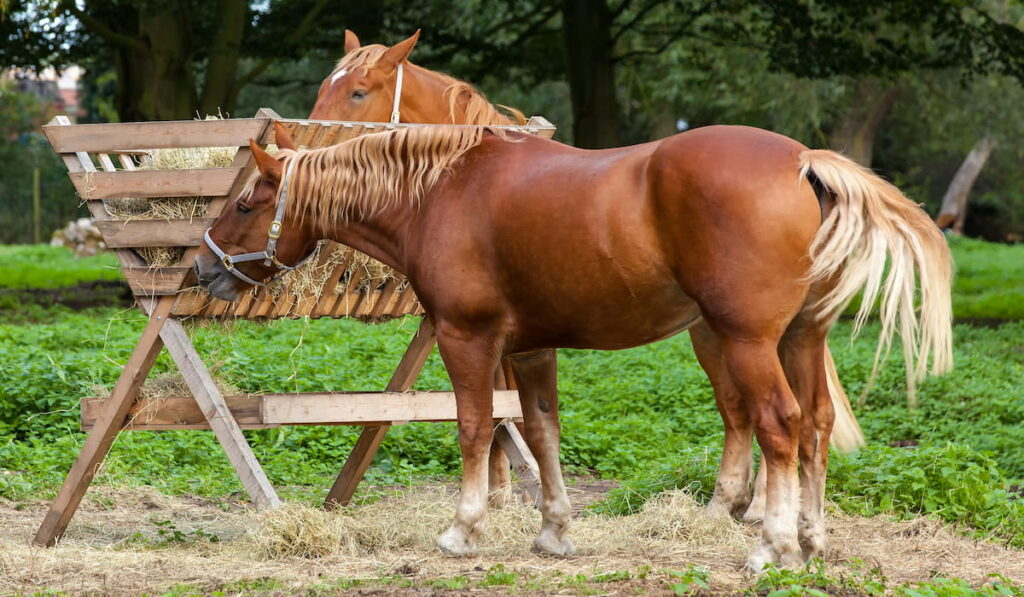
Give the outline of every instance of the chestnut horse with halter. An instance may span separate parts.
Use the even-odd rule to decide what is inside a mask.
[[[565,555],[575,552],[568,534],[571,510],[560,470],[555,348],[623,349],[655,341],[687,329],[703,318],[718,344],[738,416],[752,423],[767,464],[767,503],[761,540],[747,562],[757,572],[769,561],[791,566],[825,552],[824,488],[833,410],[823,358],[827,332],[843,307],[863,289],[862,319],[879,299],[882,322],[880,350],[888,348],[895,330],[901,333],[909,376],[924,377],[930,360],[935,374],[948,370],[952,362],[950,284],[953,264],[944,239],[925,212],[885,181],[836,152],[809,149],[794,140],[755,128],[722,126],[700,128],[651,143],[610,150],[582,150],[537,137],[474,126],[403,127],[316,150],[296,151],[284,128],[277,123],[279,154],[272,156],[250,141],[259,172],[218,217],[195,264],[200,284],[220,299],[234,300],[249,286],[235,271],[260,282],[309,255],[321,238],[340,241],[405,273],[436,329],[438,346],[456,395],[463,477],[456,517],[437,544],[445,553],[473,554],[487,513],[487,457],[493,438],[492,407],[494,372],[501,358],[510,356],[521,400],[528,444],[540,465],[542,526],[533,546],[540,552]],[[250,260],[228,269],[209,247],[228,255],[271,253],[272,260]],[[920,318],[914,307],[920,293]]]
[[[409,122],[413,123],[499,125],[522,124],[526,121],[518,111],[506,107],[507,114],[498,110],[469,84],[407,62],[420,32],[392,47],[377,45],[362,46],[354,32],[345,31],[345,54],[321,85],[316,102],[309,117],[320,120]],[[720,345],[705,321],[700,320],[690,330],[695,353],[710,379],[725,426],[725,445],[718,482],[709,507],[754,521],[763,518],[765,469],[763,462],[759,469],[752,501],[750,490],[752,463],[751,425],[749,421],[742,421],[733,405],[737,401],[722,362]],[[831,356],[826,346],[826,364],[836,416],[831,444],[847,452],[863,445],[863,438],[837,375]],[[492,504],[501,505],[510,495],[507,458],[496,444],[492,449],[489,482]]]

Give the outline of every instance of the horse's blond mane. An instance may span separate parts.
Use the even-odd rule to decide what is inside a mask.
[[[467,151],[480,144],[488,128],[477,126],[432,126],[428,127],[404,127],[379,133],[363,135],[337,145],[311,150],[282,150],[275,156],[284,160],[283,171],[287,172],[293,160],[297,160],[288,189],[287,214],[301,223],[309,222],[322,233],[341,222],[369,218],[381,211],[407,202],[417,206],[422,198]],[[504,131],[492,131],[500,137],[506,138]]]
[[[448,75],[406,63],[439,79],[447,85],[443,93],[443,99],[448,104],[450,124],[489,125],[520,125],[526,123],[526,118],[521,112],[511,107],[499,106],[509,114],[504,114],[479,91],[469,84]],[[379,44],[373,44],[360,47],[345,54],[337,63],[332,75],[342,68],[350,72],[358,69],[368,70],[374,68],[387,47]]]

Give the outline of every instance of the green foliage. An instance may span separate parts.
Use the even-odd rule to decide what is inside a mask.
[[[4,265],[0,272],[0,288],[59,288],[84,282],[100,280],[120,280],[121,276],[117,259],[112,253],[104,252],[92,257],[76,258],[68,248],[45,245],[0,245],[0,260]]]
[[[670,579],[667,583],[669,588],[676,596],[687,596],[692,595],[706,591],[710,591],[710,573],[707,569],[691,565],[684,571],[668,571]]]
[[[832,458],[828,480],[828,496],[846,511],[863,515],[890,513],[905,515],[931,514],[951,523],[962,525],[1004,538],[1013,546],[1024,547],[1024,501],[1008,492],[1010,483],[999,470],[997,464],[989,455],[977,452],[964,445],[948,444],[907,448],[870,446],[850,455],[837,454]]]
[[[1024,245],[1006,245],[954,237],[949,240],[955,257],[956,267],[953,296],[954,315],[958,318],[981,318],[1024,319]]]

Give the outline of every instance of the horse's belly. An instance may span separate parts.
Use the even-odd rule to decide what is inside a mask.
[[[649,292],[633,290],[628,297],[591,296],[589,300],[569,309],[554,307],[541,316],[535,311],[525,327],[526,335],[520,339],[533,348],[547,347],[613,350],[635,347],[669,337],[685,330],[695,324],[701,317],[700,307],[677,287],[671,288],[645,289]]]

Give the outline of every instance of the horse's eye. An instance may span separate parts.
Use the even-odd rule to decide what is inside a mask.
[[[251,211],[251,207],[248,206],[240,202],[237,205],[237,210],[242,213],[248,213]]]
[[[366,95],[366,91],[361,89],[357,89],[355,90],[354,90],[351,97],[354,99],[361,99],[365,97]]]

